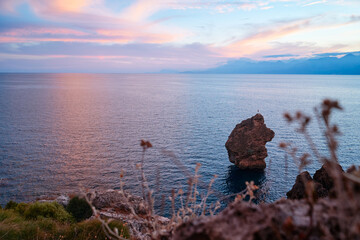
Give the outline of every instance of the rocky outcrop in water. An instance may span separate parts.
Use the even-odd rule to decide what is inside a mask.
[[[320,169],[316,171],[313,177],[314,181],[315,181],[321,184],[326,190],[330,191],[333,189],[334,183],[333,179],[330,177],[328,168],[331,167],[325,164],[320,168]],[[341,166],[337,164],[336,166],[338,169],[338,171],[343,172],[343,170]]]
[[[297,176],[295,183],[290,191],[286,193],[288,199],[302,199],[306,197],[305,186],[308,182],[314,182],[314,191],[315,197],[322,198],[331,195],[334,186],[334,182],[328,171],[329,166],[325,164],[318,170],[317,170],[312,178],[308,172],[303,172]],[[340,165],[337,165],[338,171],[343,173],[343,170]]]
[[[314,193],[316,198],[322,198],[328,196],[328,190],[326,189],[320,184],[314,181],[310,175],[307,171],[305,171],[298,175],[296,179],[295,183],[290,191],[286,194],[288,199],[302,199],[306,197],[306,193],[305,188],[307,184],[311,182],[314,183]]]
[[[268,156],[266,146],[265,148],[266,143],[272,140],[275,135],[274,131],[266,127],[263,116],[261,114],[257,114],[251,118],[247,119],[236,125],[234,129],[231,133],[225,145],[228,152],[229,160],[236,165],[241,169],[262,170],[266,168],[265,158]]]

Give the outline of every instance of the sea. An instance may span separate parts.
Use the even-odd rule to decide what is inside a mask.
[[[3,207],[9,200],[29,202],[41,198],[62,194],[83,192],[91,190],[102,191],[109,189],[119,189],[122,182],[126,190],[141,195],[141,181],[139,163],[144,162],[143,167],[147,182],[154,193],[157,211],[168,205],[173,188],[176,192],[181,189],[186,193],[189,178],[193,177],[196,166],[200,164],[198,189],[201,196],[207,193],[209,184],[214,177],[209,204],[219,201],[224,205],[238,193],[245,189],[245,182],[254,181],[260,188],[259,201],[272,202],[284,197],[294,183],[299,170],[296,162],[279,147],[279,143],[285,142],[298,149],[297,156],[309,152],[311,163],[304,169],[313,174],[322,164],[314,157],[304,136],[296,130],[299,126],[289,124],[283,117],[285,112],[293,113],[300,111],[312,117],[308,131],[316,146],[323,156],[329,156],[321,121],[317,120],[313,110],[326,98],[338,100],[343,109],[332,114],[331,121],[340,128],[338,159],[344,170],[354,164],[360,165],[360,76],[324,75],[276,75],[156,74],[11,74],[1,73],[0,78],[0,203]],[[274,139],[266,144],[268,152],[266,171],[255,172],[240,170],[229,161],[225,143],[236,124],[258,113],[264,116],[266,125],[276,133]],[[151,142],[153,147],[144,151],[140,144],[141,139]]]

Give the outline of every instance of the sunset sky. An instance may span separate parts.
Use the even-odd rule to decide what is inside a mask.
[[[157,72],[163,69],[172,69],[182,71],[215,67],[232,59],[247,58],[255,60],[271,60],[310,57],[323,53],[339,53],[360,51],[360,0],[172,0],[0,0],[0,72]]]

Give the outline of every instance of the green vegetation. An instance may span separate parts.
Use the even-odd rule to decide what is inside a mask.
[[[14,240],[53,239],[70,239],[68,240],[78,239],[82,240],[87,239],[108,239],[103,231],[101,222],[96,219],[87,220],[77,223],[73,220],[76,218],[66,211],[60,204],[53,202],[40,203],[40,202],[25,204],[27,203],[20,203],[10,202],[6,205],[6,209],[0,209],[0,239]],[[118,230],[120,235],[125,238],[130,238],[129,230],[122,222],[113,220],[109,225],[112,229],[116,227]]]
[[[45,202],[43,203],[37,202],[34,203],[24,207],[24,209],[18,209],[18,212],[23,211],[24,213],[24,217],[27,219],[32,219],[36,220],[37,219],[48,218],[56,220],[62,222],[72,222],[73,218],[70,213],[67,212],[64,208],[64,207],[59,204],[55,202]]]
[[[15,209],[16,208],[18,204],[17,203],[13,201],[10,201],[6,204],[5,209]]]
[[[66,209],[75,219],[78,222],[82,221],[92,216],[92,210],[90,206],[85,199],[77,197],[72,198],[69,202]]]

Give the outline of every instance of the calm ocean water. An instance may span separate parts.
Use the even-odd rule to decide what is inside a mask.
[[[334,115],[333,119],[339,126],[343,134],[340,139],[339,159],[343,167],[347,168],[353,163],[360,164],[359,154],[360,146],[360,76],[271,75],[240,75],[94,74],[0,74],[0,204],[4,205],[8,200],[31,201],[39,196],[78,191],[80,186],[99,189],[119,188],[119,173],[124,168],[126,188],[139,193],[139,172],[134,165],[140,162],[142,151],[139,145],[139,139],[150,140],[154,147],[145,153],[145,172],[159,199],[162,194],[169,196],[172,188],[186,188],[187,171],[193,172],[196,163],[201,163],[200,173],[202,182],[208,183],[214,174],[219,175],[213,186],[220,197],[242,191],[245,180],[253,180],[263,188],[269,189],[264,197],[267,202],[283,197],[293,184],[297,174],[297,169],[292,160],[286,158],[284,152],[277,147],[280,141],[291,141],[303,151],[308,149],[305,140],[282,119],[283,112],[301,110],[311,114],[314,106],[327,97],[339,100],[345,110]],[[267,126],[275,131],[276,136],[267,146],[269,155],[266,160],[268,167],[264,173],[241,172],[229,162],[224,145],[228,136],[237,123],[256,114],[258,110],[263,115]],[[320,150],[326,153],[324,140],[314,120],[310,130]],[[316,162],[307,169],[312,173],[321,166]],[[162,151],[170,151],[177,157],[176,161]]]

